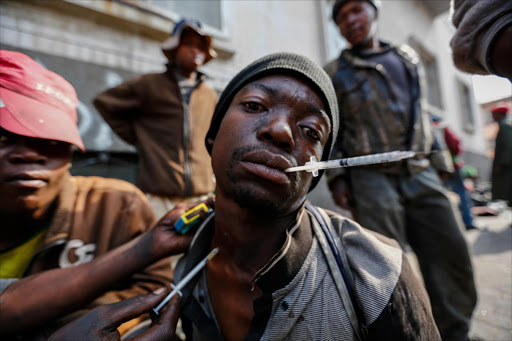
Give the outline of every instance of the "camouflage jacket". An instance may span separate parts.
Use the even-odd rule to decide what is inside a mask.
[[[427,167],[432,163],[437,170],[450,171],[450,159],[442,153],[431,153],[436,147],[435,139],[432,132],[428,113],[422,110],[421,82],[423,78],[418,56],[411,47],[404,45],[399,48],[392,47],[402,59],[406,68],[410,80],[411,100],[413,111],[411,116],[399,103],[396,89],[390,81],[388,73],[381,65],[360,58],[349,49],[342,51],[340,57],[325,66],[326,72],[331,76],[337,95],[339,106],[341,132],[330,158],[349,157],[401,150],[411,150],[420,154],[404,163],[408,172],[414,173]],[[344,173],[342,168],[327,173],[330,180]],[[382,166],[383,171],[392,172],[396,171],[396,166]],[[381,42],[382,46],[389,47],[389,44]]]

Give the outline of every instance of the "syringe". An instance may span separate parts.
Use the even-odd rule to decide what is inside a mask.
[[[199,263],[182,279],[164,299],[157,307],[153,309],[154,313],[157,315],[159,314],[159,310],[177,293],[181,295],[181,290],[201,269],[218,253],[219,249],[218,247],[214,249]]]
[[[412,151],[394,151],[392,152],[388,152],[348,158],[317,162],[315,156],[311,156],[309,161],[303,166],[292,167],[285,170],[285,172],[290,172],[303,171],[312,172],[314,177],[318,176],[318,170],[343,167],[349,167],[373,164],[394,162],[413,157],[417,154]]]

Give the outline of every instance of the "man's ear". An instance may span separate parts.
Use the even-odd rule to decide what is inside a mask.
[[[171,50],[162,50],[163,53],[169,62],[172,64],[174,63],[176,53],[177,49],[176,47],[175,49]]]

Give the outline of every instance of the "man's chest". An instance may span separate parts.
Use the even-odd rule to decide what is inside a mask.
[[[254,315],[253,301],[262,294],[261,290],[256,286],[251,285],[252,276],[242,273],[236,273],[225,268],[219,271],[208,271],[206,278],[211,306],[221,332],[226,340],[242,340],[248,333],[250,329]]]

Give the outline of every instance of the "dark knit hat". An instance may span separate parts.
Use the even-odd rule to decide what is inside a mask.
[[[341,7],[346,3],[350,1],[365,1],[369,3],[378,11],[378,5],[376,1],[377,0],[338,0],[334,3],[333,7],[332,16],[333,21],[336,22],[336,17]]]
[[[339,123],[338,106],[336,96],[331,79],[321,67],[306,57],[304,56],[292,53],[276,53],[264,57],[252,63],[237,74],[226,87],[222,93],[216,106],[209,130],[205,140],[207,150],[211,154],[213,145],[208,143],[209,139],[214,140],[216,136],[222,121],[236,93],[244,86],[250,82],[270,75],[279,74],[287,74],[296,75],[309,81],[316,89],[317,94],[321,97],[326,107],[331,126],[331,131],[322,156],[322,160],[328,160],[331,151],[339,129]],[[322,171],[320,171],[320,176],[314,178],[309,190],[313,189],[319,181]]]

